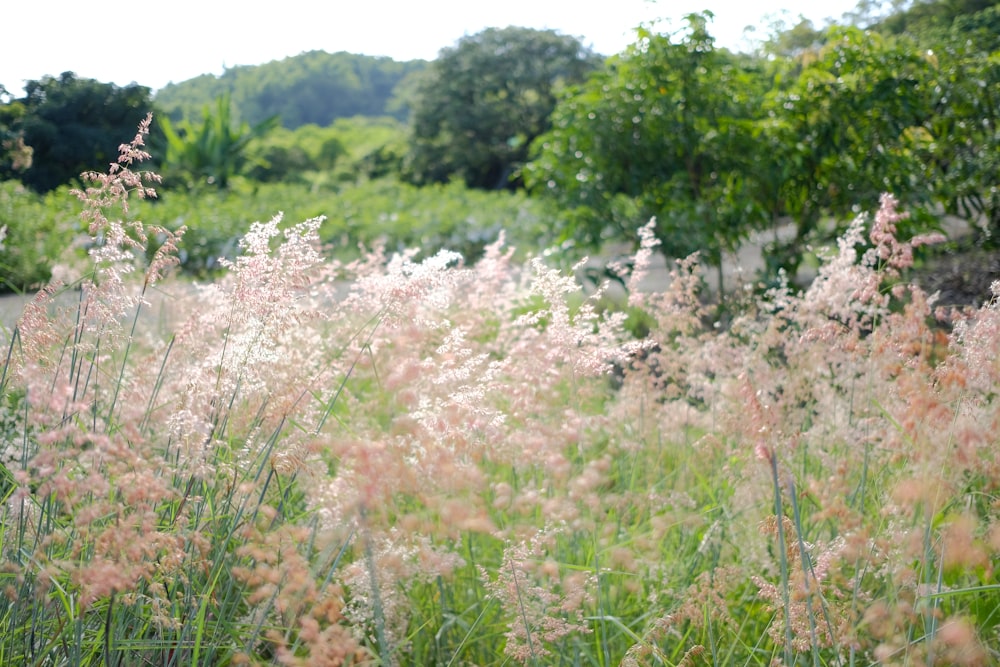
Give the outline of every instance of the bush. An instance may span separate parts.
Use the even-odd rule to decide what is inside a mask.
[[[15,181],[0,182],[0,228],[6,228],[6,237],[0,245],[0,293],[9,291],[20,292],[39,288],[49,281],[54,261],[68,249],[76,235],[80,205],[67,196],[65,189],[46,195],[35,194]]]

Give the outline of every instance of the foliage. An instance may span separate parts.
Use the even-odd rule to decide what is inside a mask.
[[[169,84],[155,94],[157,105],[168,113],[173,120],[195,119],[204,106],[227,94],[232,98],[237,120],[256,125],[275,115],[279,115],[283,127],[293,129],[309,124],[328,126],[337,119],[355,116],[391,116],[403,121],[409,112],[406,104],[396,96],[396,89],[407,77],[427,67],[423,60],[398,62],[386,57],[376,57],[338,52],[312,51],[260,65],[227,68],[221,76],[207,74],[183,82]]]
[[[981,53],[994,53],[1000,50],[1000,3],[994,3],[993,5],[975,13],[956,16],[953,22],[947,29],[952,42],[957,43],[963,38],[969,50],[977,50]]]
[[[348,119],[338,119],[328,129],[345,150],[344,158],[338,164],[333,176],[335,180],[354,182],[365,179],[372,179],[390,175],[399,176],[402,171],[402,165],[407,149],[407,130],[405,125],[390,117],[376,118],[357,117]]]
[[[552,232],[560,215],[546,203],[529,198],[523,193],[471,191],[459,183],[420,188],[391,179],[323,184],[315,174],[300,182],[263,183],[248,189],[245,183],[225,190],[214,189],[161,191],[157,199],[134,202],[127,216],[174,230],[184,225],[188,230],[179,248],[180,270],[194,277],[208,277],[221,271],[220,258],[235,259],[246,228],[245,220],[266,220],[276,211],[283,211],[290,220],[327,216],[319,232],[330,253],[345,260],[358,257],[358,245],[372,246],[380,242],[393,249],[416,248],[425,255],[432,255],[440,249],[453,249],[471,260],[481,255],[485,246],[496,240],[501,231],[523,254],[538,253],[554,240]],[[0,290],[22,290],[45,282],[57,264],[67,262],[85,245],[79,235],[80,206],[60,190],[41,197],[12,182],[0,185],[0,227],[8,226],[6,249],[0,252],[0,264],[6,283]]]
[[[994,574],[1000,563],[1000,449],[997,445],[999,293],[980,308],[950,314],[951,336],[941,332],[926,293],[901,281],[914,247],[896,238],[901,217],[887,195],[873,221],[857,219],[809,289],[796,295],[783,286],[750,301],[728,329],[708,325],[690,260],[679,263],[668,286],[647,293],[634,289],[657,242],[647,226],[628,283],[628,305],[647,313],[648,339],[629,340],[619,316],[580,294],[573,279],[537,260],[521,266],[499,242],[475,264],[447,251],[422,259],[374,251],[346,265],[320,255],[317,218],[281,229],[278,219],[252,225],[220,280],[197,287],[162,279],[178,239],[162,228],[167,244],[147,263],[141,244],[155,232],[142,223],[107,216],[132,193],[150,194],[131,164],[140,153],[140,134],[114,169],[81,195],[92,242],[91,264],[63,309],[53,286],[27,307],[0,366],[0,552],[3,556],[0,653],[8,664],[484,665],[901,664],[987,665],[997,662],[1000,597]]]
[[[424,184],[459,178],[470,187],[489,189],[510,188],[517,182],[517,172],[527,157],[529,144],[549,127],[549,116],[555,106],[556,96],[563,87],[580,81],[597,66],[597,58],[575,38],[561,35],[554,31],[511,27],[503,29],[491,28],[462,39],[453,47],[442,50],[417,85],[411,121],[412,133],[407,168],[414,182]]]
[[[299,179],[303,173],[315,170],[318,165],[302,147],[285,143],[271,142],[252,152],[254,156],[251,161],[253,165],[247,172],[248,179],[258,182],[275,182],[282,181],[287,182]],[[338,143],[331,142],[327,144],[325,154],[327,158],[326,162],[332,167],[342,150]]]
[[[882,192],[892,191],[905,201],[916,217],[914,222],[926,224],[933,205],[933,184],[919,176],[925,168],[918,150],[924,135],[920,128],[932,116],[932,65],[908,38],[892,38],[854,28],[830,27],[824,46],[806,60],[794,82],[770,96],[766,108],[771,120],[766,126],[770,159],[784,166],[779,192],[780,210],[795,221],[797,234],[790,247],[779,250],[787,267],[795,268],[807,241],[823,216],[833,216],[839,220],[849,219],[858,206],[873,207]]]
[[[877,19],[871,27],[884,34],[909,34],[913,35],[949,29],[958,20],[998,6],[996,0],[911,0],[893,8],[888,14]]]
[[[1000,237],[1000,91],[1000,5],[971,16],[959,17],[948,31],[934,35],[923,35],[923,41],[932,43],[935,63],[934,114],[925,125],[927,133],[921,152],[929,167],[926,178],[935,186],[935,193],[947,211],[976,222],[984,232],[982,236],[994,240]]]
[[[663,253],[676,258],[697,250],[715,266],[752,231],[792,220],[796,236],[767,250],[771,278],[783,267],[794,276],[807,246],[841,231],[859,206],[872,207],[882,192],[894,191],[913,213],[906,231],[931,226],[942,201],[962,201],[975,212],[986,210],[993,174],[990,113],[977,111],[977,105],[990,105],[980,86],[989,86],[993,70],[989,58],[979,54],[948,74],[908,36],[885,36],[851,27],[832,27],[818,37],[806,31],[808,46],[771,45],[792,52],[769,59],[735,55],[716,49],[706,27],[710,15],[692,15],[688,30],[672,37],[641,27],[634,45],[583,86],[564,97],[553,114],[553,129],[535,143],[532,163],[524,170],[534,191],[550,194],[569,211],[562,236],[597,246],[610,239],[636,242],[635,229],[654,216]]]
[[[24,143],[23,132],[14,128],[24,116],[26,110],[23,102],[13,102],[12,97],[4,87],[0,84],[0,180],[4,180],[20,173],[31,166],[33,152],[31,148]]]
[[[25,86],[25,96],[8,104],[3,115],[10,117],[14,105],[14,118],[10,128],[32,151],[31,166],[16,175],[22,183],[38,192],[47,192],[61,185],[76,182],[81,173],[98,164],[109,164],[114,161],[120,139],[130,131],[152,107],[149,88],[133,84],[125,87],[78,78],[71,72],[66,72],[57,77],[48,76],[38,81],[28,81]]]
[[[565,237],[596,245],[611,237],[637,240],[636,230],[652,217],[657,219],[656,234],[666,255],[680,258],[700,249],[709,263],[719,266],[723,252],[734,249],[749,232],[767,222],[753,197],[751,182],[759,168],[752,162],[759,153],[752,122],[760,110],[765,82],[762,73],[745,59],[716,48],[706,26],[711,14],[688,16],[689,28],[677,35],[658,34],[645,27],[638,29],[636,43],[578,90],[561,100],[553,115],[553,129],[535,142],[533,162],[526,168],[527,182],[536,191],[545,191],[574,212],[573,224],[562,232]]]
[[[0,244],[0,293],[11,291],[22,292],[39,288],[48,282],[53,266],[69,247],[76,235],[80,208],[61,188],[45,195],[39,195],[15,181],[0,182],[0,229],[4,230],[4,239]]]
[[[254,164],[247,173],[249,179],[261,182],[301,182],[320,187],[399,175],[406,150],[406,130],[404,125],[392,117],[358,117],[338,119],[329,126],[304,125],[294,130],[278,128],[256,142],[250,152],[250,161]]]
[[[533,201],[523,193],[487,192],[467,188],[460,183],[419,187],[389,179],[382,179],[342,190],[328,205],[329,216],[322,229],[324,238],[349,248],[382,240],[390,251],[402,251],[409,248],[416,249],[421,257],[432,255],[442,249],[458,252],[471,261],[478,259],[488,244],[494,243],[502,235],[525,254],[541,252],[553,239],[549,228],[558,213],[541,202]]]
[[[346,150],[338,139],[332,136],[327,139],[322,138],[329,133],[314,125],[305,125],[294,131],[281,127],[276,128],[256,142],[251,151],[250,161],[252,165],[247,172],[248,179],[259,182],[286,182],[301,181],[307,173],[318,169],[331,170]]]
[[[494,242],[501,232],[526,252],[537,251],[552,239],[548,228],[557,215],[542,202],[533,201],[521,193],[496,193],[471,190],[458,183],[420,188],[388,178],[329,188],[306,184],[280,183],[260,185],[252,194],[241,190],[196,193],[166,192],[154,201],[136,203],[131,211],[134,216],[175,230],[183,224],[189,230],[180,246],[181,270],[201,277],[220,270],[219,258],[235,258],[247,219],[266,220],[271,211],[282,211],[291,219],[325,216],[319,233],[329,252],[345,260],[356,258],[359,245],[372,246],[381,243],[394,250],[415,249],[425,256],[447,249],[457,251],[470,259],[478,258],[487,244]]]
[[[788,27],[781,23],[775,29],[762,46],[765,53],[784,59],[797,59],[805,53],[818,49],[826,40],[826,31],[821,28],[817,28],[810,20],[801,17],[795,25]]]
[[[218,98],[213,111],[208,105],[204,107],[200,125],[196,125],[187,120],[180,121],[176,127],[166,118],[161,118],[160,125],[166,142],[165,171],[169,183],[183,183],[189,188],[206,185],[224,188],[228,186],[232,178],[244,172],[248,166],[247,152],[251,142],[265,135],[280,124],[277,115],[252,126],[244,122],[236,127],[232,117],[232,104],[228,95]]]

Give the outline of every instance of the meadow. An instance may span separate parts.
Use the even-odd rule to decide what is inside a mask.
[[[341,259],[321,242],[322,218],[251,223],[219,275],[195,284],[170,276],[188,241],[184,231],[144,224],[135,217],[156,178],[141,171],[142,131],[107,174],[94,174],[80,197],[90,236],[86,264],[61,265],[5,338],[0,404],[0,665],[988,665],[1000,663],[1000,446],[1000,284],[975,308],[945,308],[904,277],[916,246],[936,238],[897,239],[899,212],[891,195],[852,224],[804,291],[784,284],[734,295],[724,327],[703,295],[695,257],[677,263],[668,286],[653,292],[635,289],[657,248],[651,225],[622,281],[631,288],[622,304],[582,291],[571,271],[517,256],[502,234],[470,259],[450,249],[428,254],[371,244],[358,259]]]

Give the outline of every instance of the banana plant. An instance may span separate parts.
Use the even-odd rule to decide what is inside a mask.
[[[249,165],[247,147],[252,141],[265,135],[280,124],[280,118],[275,115],[253,126],[243,122],[237,125],[233,122],[230,96],[226,95],[217,99],[214,114],[206,104],[201,122],[198,126],[186,119],[174,124],[164,117],[160,122],[166,142],[165,168],[168,178],[172,175],[185,178],[190,186],[205,184],[224,188],[228,186],[232,177],[242,173]]]

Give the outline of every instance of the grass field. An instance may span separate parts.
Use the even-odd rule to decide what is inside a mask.
[[[572,273],[517,260],[500,239],[472,264],[448,250],[422,258],[374,248],[355,261],[337,262],[320,252],[320,220],[254,223],[220,278],[191,289],[167,277],[183,234],[118,220],[112,211],[147,185],[129,169],[141,156],[140,135],[111,174],[98,177],[83,199],[94,241],[88,266],[59,270],[73,281],[38,294],[8,337],[1,372],[0,665],[991,665],[1000,662],[1000,452],[998,284],[974,309],[939,309],[925,292],[900,280],[916,244],[895,238],[896,202],[886,195],[878,213],[857,219],[804,292],[787,286],[733,295],[728,325],[718,325],[692,259],[677,264],[664,290],[638,290],[656,247],[648,227],[625,283],[630,288],[615,309],[598,293],[584,294]],[[156,235],[161,249],[149,259],[142,239]]]

